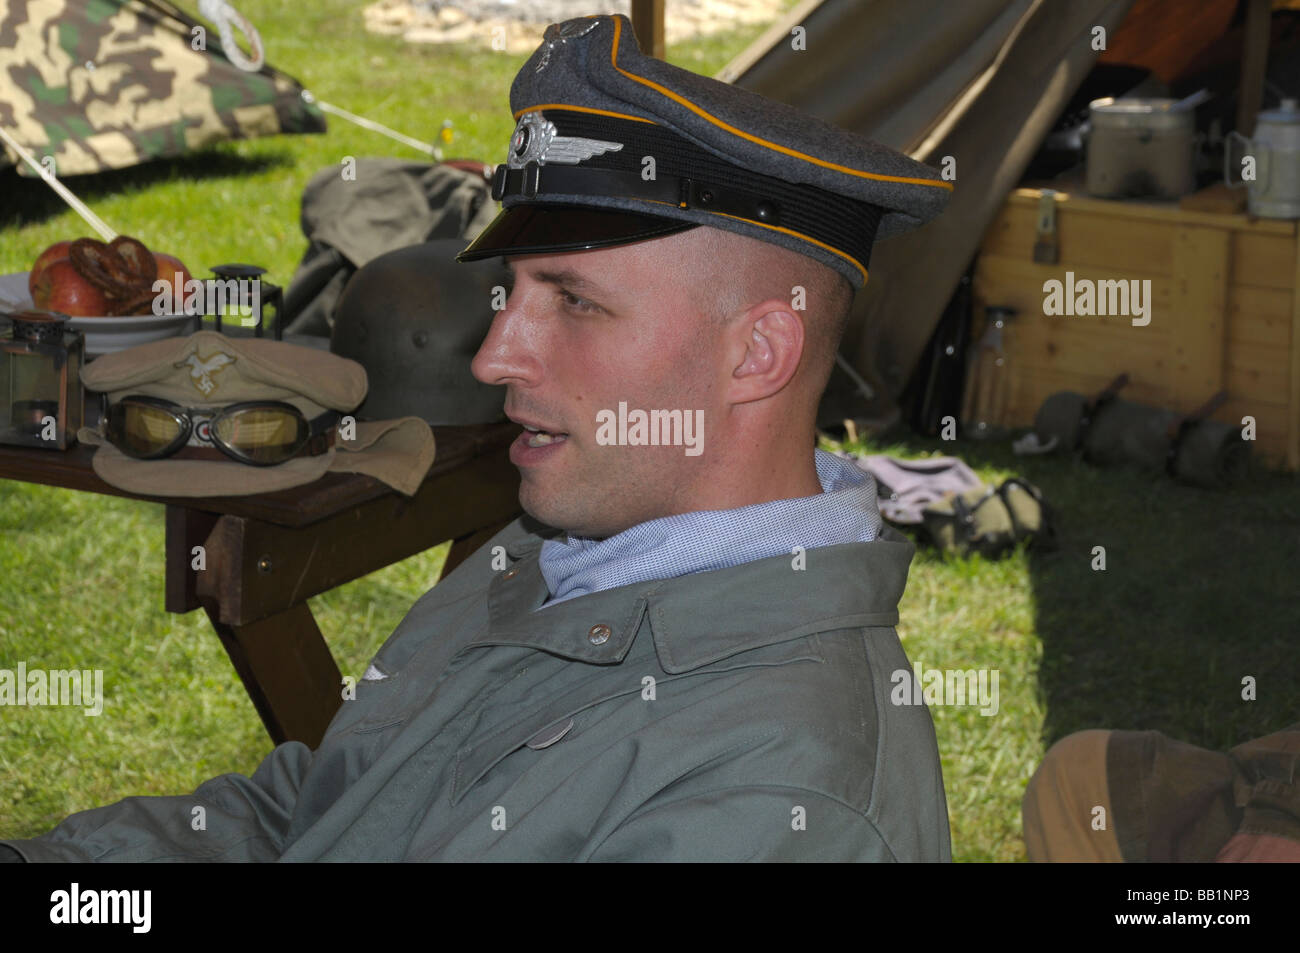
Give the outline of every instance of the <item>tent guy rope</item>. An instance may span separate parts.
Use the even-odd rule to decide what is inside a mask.
[[[443,160],[443,153],[440,148],[405,135],[379,123],[318,99],[309,91],[304,89],[301,94],[305,102],[315,105],[323,111],[338,116],[359,126],[377,132],[428,154],[438,161]]]

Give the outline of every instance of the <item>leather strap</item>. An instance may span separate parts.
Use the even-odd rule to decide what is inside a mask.
[[[246,463],[230,456],[217,448],[197,447],[186,446],[164,459],[184,459],[223,462],[231,462]],[[301,457],[322,455],[334,446],[336,432],[330,431],[312,436],[290,459]]]
[[[1167,430],[1167,435],[1170,441],[1166,456],[1166,471],[1171,477],[1176,476],[1176,460],[1183,441],[1193,426],[1210,416],[1226,402],[1228,396],[1226,390],[1219,390],[1205,404],[1190,413],[1172,421]]]
[[[1077,433],[1073,449],[1078,450],[1084,447],[1085,439],[1098,411],[1114,400],[1118,395],[1120,391],[1129,381],[1129,374],[1121,373],[1108,384],[1106,388],[1086,403]]]
[[[780,209],[774,200],[732,187],[671,175],[662,175],[647,181],[639,173],[587,167],[579,168],[551,165],[543,166],[530,161],[524,168],[514,169],[499,165],[494,176],[492,195],[498,201],[505,197],[518,195],[530,199],[539,193],[646,199],[687,209],[698,209],[730,215],[771,225],[780,225]]]

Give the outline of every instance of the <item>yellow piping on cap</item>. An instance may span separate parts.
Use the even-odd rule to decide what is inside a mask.
[[[611,51],[611,66],[629,79],[649,87],[692,111],[709,122],[735,135],[759,145],[817,165],[854,176],[876,180],[943,188],[952,191],[954,186],[946,181],[885,175],[866,172],[813,157],[795,150],[760,138],[745,132],[718,119],[689,101],[658,83],[631,73],[618,66],[616,59],[621,29],[620,20],[614,19],[614,36]]]
[[[525,112],[545,110],[567,110],[600,115],[658,125],[653,120],[596,108],[552,103],[531,106],[517,111],[512,115],[517,121]]]
[[[713,215],[718,215],[758,227],[773,230],[813,244],[849,262],[862,273],[864,286],[869,278],[867,269],[854,258],[846,253],[808,235],[783,227],[766,224],[749,219],[717,211],[701,210]],[[678,203],[664,202],[657,200],[628,196],[629,199],[667,205],[674,207],[679,207]]]

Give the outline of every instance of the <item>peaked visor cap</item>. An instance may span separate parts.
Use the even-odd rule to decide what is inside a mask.
[[[495,169],[492,195],[504,205],[501,214],[458,256],[459,260],[599,248],[659,237],[703,224],[781,245],[837,269],[856,287],[864,286],[873,242],[923,224],[941,213],[953,189],[935,170],[885,146],[747,90],[684,70],[642,54],[625,15],[596,15],[553,24],[512,83],[510,102],[517,122],[503,163]]]

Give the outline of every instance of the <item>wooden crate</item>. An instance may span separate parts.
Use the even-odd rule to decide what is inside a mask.
[[[1248,414],[1256,419],[1258,456],[1293,469],[1300,468],[1300,250],[1296,222],[1182,210],[1174,203],[1111,201],[1058,192],[1056,198],[1059,263],[1047,266],[1033,261],[1040,190],[1016,189],[984,236],[974,280],[977,325],[986,305],[1009,305],[1019,312],[1006,332],[1003,413],[992,423],[1013,427],[1030,425],[1042,401],[1053,392],[1066,389],[1095,394],[1122,370],[1131,376],[1123,397],[1185,412],[1195,409],[1222,387],[1230,398],[1213,418],[1238,423]],[[1044,282],[1065,279],[1067,270],[1078,280],[1151,279],[1151,323],[1135,327],[1129,317],[1046,316]]]

